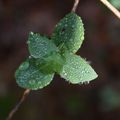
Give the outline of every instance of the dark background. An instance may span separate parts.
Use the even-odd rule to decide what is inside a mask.
[[[29,96],[22,105],[13,118],[13,120],[120,120],[120,20],[111,12],[98,0],[81,0],[77,10],[77,14],[81,16],[83,20],[85,28],[85,39],[84,43],[78,53],[84,58],[91,62],[91,64],[97,72],[99,76],[97,79],[91,82],[87,85],[75,85],[69,84],[58,76],[55,77],[52,83],[48,86],[41,90],[36,91],[32,91]],[[66,14],[70,11],[73,5],[74,0],[0,0],[0,120],[5,120],[5,119],[9,112],[15,105],[19,100],[24,90],[24,89],[18,87],[15,81],[14,74],[20,63],[29,55],[26,42],[30,31],[37,32],[44,34],[50,35],[52,32],[56,23]]]

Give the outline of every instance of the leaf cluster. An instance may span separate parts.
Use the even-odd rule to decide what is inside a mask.
[[[15,75],[17,84],[21,87],[29,89],[34,90],[40,89],[48,85],[52,81],[55,74],[56,73],[69,82],[73,84],[79,84],[88,82],[96,78],[97,76],[96,72],[93,69],[89,64],[89,63],[79,56],[75,54],[81,46],[84,39],[84,27],[81,18],[77,15],[72,12],[68,14],[62,19],[60,21],[56,26],[50,38],[41,35],[37,33],[30,32],[29,37],[27,42],[30,55],[30,57],[25,60],[19,67],[16,71]]]

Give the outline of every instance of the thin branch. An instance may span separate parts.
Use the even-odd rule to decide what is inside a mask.
[[[120,12],[111,4],[106,0],[100,0],[104,5],[108,7],[108,9],[110,9],[120,20]]]
[[[75,0],[73,7],[71,11],[74,12],[75,12],[79,3],[79,0]]]
[[[9,114],[7,120],[11,120],[13,116],[19,108],[29,94],[30,92],[30,90],[28,89],[26,89],[23,94],[22,97],[19,102],[12,110]]]

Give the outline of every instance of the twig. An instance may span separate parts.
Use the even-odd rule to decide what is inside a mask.
[[[79,3],[79,0],[75,0],[73,7],[71,11],[74,12],[75,12]]]
[[[111,4],[106,0],[100,0],[104,5],[108,7],[108,9],[110,9],[120,20],[120,12]]]
[[[11,120],[13,116],[19,108],[20,106],[24,101],[30,92],[30,90],[28,89],[26,89],[23,94],[22,97],[19,102],[12,110],[9,114],[7,120]]]

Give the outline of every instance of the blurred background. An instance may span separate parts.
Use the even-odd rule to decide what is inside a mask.
[[[80,0],[80,2],[77,10],[77,14],[81,16],[83,20],[85,28],[85,39],[84,43],[81,48],[77,53],[91,62],[91,64],[97,73],[98,73],[99,77],[95,80],[86,85],[75,85],[69,84],[58,76],[55,77],[52,83],[48,86],[41,90],[36,91],[32,91],[13,118],[13,120],[120,120],[120,20],[111,12],[98,0]],[[7,116],[10,111],[15,105],[19,100],[23,92],[25,90],[17,86],[14,76],[15,71],[23,60],[29,55],[26,42],[28,38],[28,34],[30,31],[37,32],[44,34],[51,35],[52,32],[56,23],[68,13],[71,9],[73,5],[74,0],[0,0],[0,120],[5,120]]]

